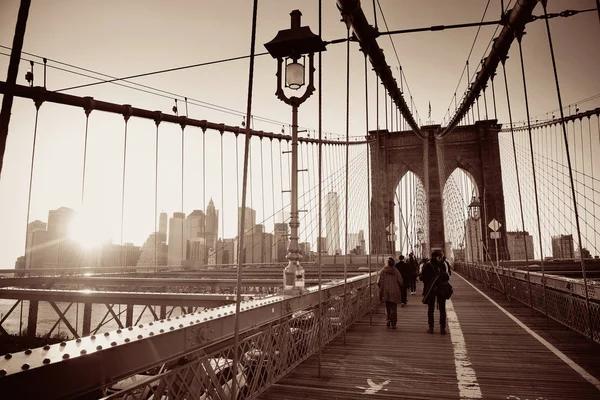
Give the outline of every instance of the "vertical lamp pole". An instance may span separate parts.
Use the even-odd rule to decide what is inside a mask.
[[[481,205],[478,197],[473,196],[471,202],[468,207],[469,207],[470,213],[473,220],[477,223],[480,219],[480,209]],[[477,257],[478,264],[480,260],[479,241],[479,230],[477,224],[475,227],[475,234]]]
[[[417,237],[419,244],[419,258],[423,259],[423,255],[422,242],[424,233],[421,227],[417,231]]]
[[[283,284],[284,294],[297,294],[303,290],[305,285],[304,270],[300,265],[299,241],[298,180],[298,107],[315,92],[314,81],[314,53],[325,51],[325,43],[306,26],[301,26],[301,13],[298,9],[290,12],[291,18],[291,29],[280,30],[274,39],[264,45],[267,50],[277,61],[277,98],[292,107],[292,160],[291,183],[290,240],[287,258],[289,262],[284,271],[284,280]],[[282,66],[285,59],[285,87],[295,91],[305,85],[305,58],[308,54],[309,64],[308,71],[309,81],[304,94],[299,97],[293,96],[287,97],[282,86]]]

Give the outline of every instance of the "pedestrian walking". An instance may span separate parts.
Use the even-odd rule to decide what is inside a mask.
[[[415,257],[413,252],[409,252],[409,257],[407,263],[409,265],[411,273],[410,286],[411,295],[414,295],[416,292],[416,285],[417,277],[419,274],[419,267],[417,259]]]
[[[397,262],[395,266],[399,273],[401,274],[403,282],[402,286],[400,287],[401,297],[401,307],[404,307],[407,303],[407,290],[410,283],[412,279],[412,275],[410,267],[405,261],[403,255],[400,254],[398,264]]]
[[[426,331],[431,334],[434,330],[434,309],[437,302],[440,315],[439,323],[440,325],[440,332],[442,335],[446,334],[446,301],[447,297],[438,292],[438,285],[449,282],[449,276],[445,269],[442,259],[442,253],[436,250],[432,254],[431,260],[424,265],[422,271],[422,279],[424,283],[423,302],[428,305],[428,321],[429,329]]]
[[[392,329],[396,329],[397,321],[397,305],[401,300],[400,287],[403,283],[402,277],[395,267],[395,261],[393,257],[388,257],[386,264],[380,273],[378,281],[379,291],[379,298],[380,302],[385,302],[386,307],[387,327]]]

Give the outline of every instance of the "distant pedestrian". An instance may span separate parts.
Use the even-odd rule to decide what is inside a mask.
[[[403,255],[400,254],[398,264],[397,262],[395,266],[398,271],[402,277],[403,283],[400,289],[401,291],[401,307],[404,307],[407,303],[407,290],[410,283],[412,279],[412,274],[409,265],[405,261]]]
[[[440,332],[442,335],[446,334],[446,297],[441,296],[436,292],[438,284],[449,281],[449,276],[445,271],[445,265],[442,260],[442,253],[436,250],[432,254],[432,259],[423,266],[422,275],[422,279],[424,283],[424,301],[428,306],[428,324],[429,326],[428,333],[433,333],[434,327],[434,312],[435,304],[437,303],[440,315],[439,324],[440,322]]]
[[[416,292],[416,283],[417,277],[419,274],[419,267],[417,259],[415,257],[413,252],[410,252],[408,261],[407,262],[410,268],[411,273],[410,286],[411,295],[414,295]]]
[[[378,282],[379,290],[379,300],[386,303],[387,328],[396,329],[397,321],[397,305],[401,300],[400,287],[403,283],[402,277],[395,267],[395,261],[393,257],[389,257],[386,262],[386,264],[380,274]]]

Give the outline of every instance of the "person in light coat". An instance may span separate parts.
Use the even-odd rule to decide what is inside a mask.
[[[386,303],[387,328],[396,329],[397,319],[397,305],[401,300],[401,287],[403,284],[403,280],[401,275],[395,267],[395,261],[393,257],[389,257],[386,262],[386,265],[380,273],[378,282],[379,292],[379,300]]]

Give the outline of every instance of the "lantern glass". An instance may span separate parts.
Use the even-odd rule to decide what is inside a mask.
[[[297,90],[304,85],[304,65],[296,61],[298,60],[292,60],[292,62],[286,64],[286,86],[294,90]]]

